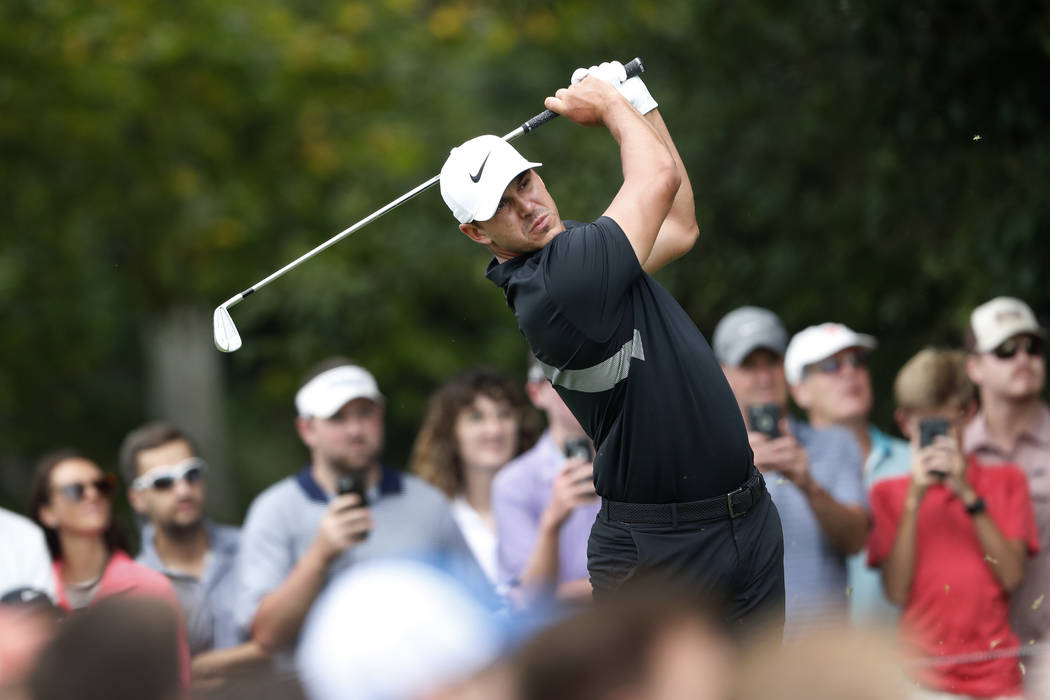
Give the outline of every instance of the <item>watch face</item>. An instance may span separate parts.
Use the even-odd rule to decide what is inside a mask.
[[[975,515],[985,511],[986,506],[983,498],[979,497],[973,501],[974,502],[966,507],[967,512],[971,515]]]

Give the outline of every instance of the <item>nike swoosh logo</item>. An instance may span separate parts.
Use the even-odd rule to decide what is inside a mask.
[[[488,159],[491,153],[487,154],[480,167],[476,175],[470,175],[471,180],[475,183],[479,182]]]

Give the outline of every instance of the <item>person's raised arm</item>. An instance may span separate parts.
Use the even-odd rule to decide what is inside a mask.
[[[695,213],[695,204],[693,190],[683,162],[675,146],[668,130],[659,112],[654,109],[644,116],[655,129],[674,159],[680,178],[680,184],[669,212],[660,229],[655,243],[648,258],[641,264],[644,270],[651,274],[673,260],[689,252],[698,239],[699,231]]]
[[[547,108],[583,126],[605,125],[620,147],[623,183],[604,215],[616,221],[624,232],[640,264],[645,264],[652,255],[658,236],[674,202],[681,183],[681,177],[674,157],[652,123],[644,117],[611,85],[597,78],[587,77],[577,84],[560,90],[544,101]]]

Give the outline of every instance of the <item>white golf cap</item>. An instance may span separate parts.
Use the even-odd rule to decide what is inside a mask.
[[[875,338],[870,335],[857,333],[845,325],[838,323],[824,323],[807,328],[793,336],[788,345],[785,355],[785,375],[789,384],[795,385],[801,382],[805,367],[828,358],[844,349],[855,347],[874,349],[877,345]]]
[[[967,342],[968,350],[979,353],[990,352],[1003,342],[1013,336],[1022,333],[1030,333],[1046,338],[1046,330],[1041,327],[1030,307],[1021,300],[1010,297],[997,297],[977,307],[971,314]]]
[[[295,403],[299,415],[305,418],[312,417],[329,418],[336,414],[346,403],[359,398],[366,398],[381,404],[384,399],[372,374],[359,366],[351,365],[344,365],[323,372],[306,383],[296,394]]]
[[[445,202],[459,223],[466,223],[491,219],[508,184],[520,173],[543,164],[528,161],[512,146],[496,135],[482,135],[469,140],[452,150],[440,173],[440,191]]]

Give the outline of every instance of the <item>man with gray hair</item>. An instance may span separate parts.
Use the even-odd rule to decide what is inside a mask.
[[[443,493],[418,478],[384,466],[380,460],[384,439],[385,399],[371,373],[345,358],[331,358],[316,365],[307,375],[295,397],[297,431],[311,458],[301,470],[268,488],[253,501],[243,527],[235,614],[242,630],[269,652],[286,651],[296,644],[300,629],[317,596],[335,574],[362,561],[387,557],[438,556],[467,580],[484,580],[453,518]]]
[[[565,221],[532,163],[497,136],[479,136],[453,149],[440,174],[441,191],[463,234],[495,254],[485,275],[501,288],[540,367],[595,445],[594,484],[602,503],[588,542],[588,572],[595,596],[607,596],[641,571],[651,571],[687,582],[698,595],[723,595],[725,621],[740,630],[761,622],[783,620],[782,542],[779,519],[752,461],[745,431],[730,390],[705,339],[679,303],[648,274],[691,249],[698,234],[692,190],[683,163],[648,90],[638,77],[628,80],[620,63],[608,63],[574,72],[571,85],[545,100],[546,107],[581,125],[605,126],[619,145],[623,182],[602,216],[590,223]]]

